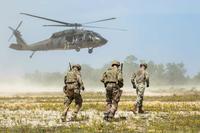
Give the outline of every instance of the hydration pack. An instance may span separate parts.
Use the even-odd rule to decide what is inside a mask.
[[[77,80],[77,76],[76,72],[73,71],[69,71],[66,76],[66,83],[73,83],[77,82],[78,78]]]
[[[107,70],[106,73],[105,82],[108,83],[113,83],[111,82],[115,83],[118,83],[118,73],[117,69],[116,69],[111,68]]]

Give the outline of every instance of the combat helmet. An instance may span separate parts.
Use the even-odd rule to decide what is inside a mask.
[[[144,66],[146,70],[148,66],[146,63],[142,63],[141,65],[140,63],[140,67]]]
[[[72,66],[72,68],[76,67],[80,72],[81,68],[81,65],[80,64],[76,64]]]
[[[113,62],[112,60],[112,65],[110,66],[118,65],[116,66],[120,66],[120,62],[115,60]]]

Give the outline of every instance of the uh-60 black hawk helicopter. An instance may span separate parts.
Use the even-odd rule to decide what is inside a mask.
[[[50,38],[36,43],[29,45],[24,41],[19,31],[18,30],[22,23],[22,20],[19,24],[16,29],[9,27],[13,32],[12,36],[8,39],[10,40],[13,36],[13,34],[16,38],[16,42],[18,43],[14,43],[10,45],[10,48],[17,50],[26,51],[32,51],[32,53],[29,58],[33,58],[32,57],[36,51],[60,50],[69,50],[73,49],[77,51],[78,52],[83,48],[88,48],[88,53],[92,53],[94,48],[102,46],[106,44],[107,42],[108,41],[99,34],[93,31],[89,30],[80,29],[81,27],[90,28],[98,28],[116,30],[124,30],[122,29],[103,27],[91,26],[87,24],[89,24],[96,23],[115,19],[117,18],[111,18],[94,21],[81,24],[79,23],[69,23],[56,20],[38,16],[25,13],[20,13],[20,14],[29,16],[54,22],[60,24],[52,25],[42,25],[45,26],[66,27],[71,27],[71,29],[69,29],[62,31],[54,33],[52,35]]]

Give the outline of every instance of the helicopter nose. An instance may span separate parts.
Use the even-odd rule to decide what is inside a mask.
[[[101,42],[103,45],[107,43],[108,42],[104,37],[103,39],[102,37]]]

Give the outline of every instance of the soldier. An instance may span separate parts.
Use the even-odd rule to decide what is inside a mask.
[[[81,72],[80,74],[81,68],[81,67],[78,63],[77,65],[73,65],[71,69],[71,66],[70,69],[66,75],[64,79],[65,86],[64,86],[63,90],[66,96],[64,101],[65,107],[65,109],[62,115],[61,121],[62,120],[64,123],[66,120],[67,112],[68,112],[70,105],[71,104],[73,100],[75,100],[75,104],[76,108],[72,114],[72,120],[76,118],[77,114],[81,108],[82,106],[82,97],[80,93],[80,91],[85,89],[81,78]]]
[[[110,120],[114,117],[115,113],[116,112],[118,107],[118,102],[120,101],[121,93],[122,95],[122,90],[119,89],[123,87],[123,79],[122,72],[119,68],[120,66],[120,62],[116,61],[113,61],[111,66],[106,72],[105,71],[101,80],[101,82],[103,82],[106,89],[106,94],[107,110],[104,114],[104,120]]]
[[[137,98],[135,103],[134,108],[132,111],[135,113],[144,113],[143,108],[142,110],[143,103],[143,99],[145,88],[145,87],[149,87],[149,77],[148,73],[146,69],[147,69],[147,64],[140,64],[140,67],[138,71],[132,75],[131,81],[134,89],[136,89]]]

